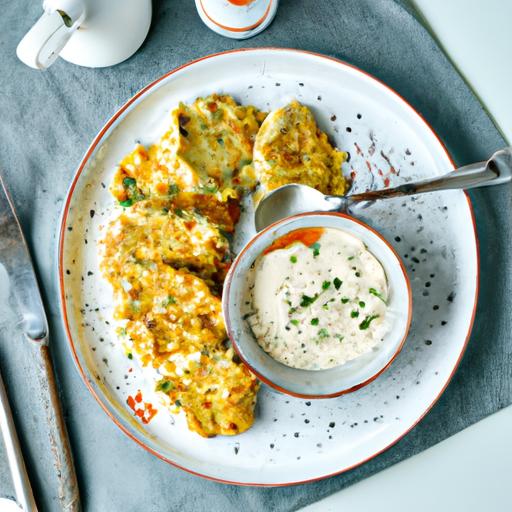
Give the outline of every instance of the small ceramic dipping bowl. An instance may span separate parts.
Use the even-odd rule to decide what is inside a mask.
[[[333,213],[306,213],[289,217],[271,225],[252,238],[235,259],[226,278],[222,300],[224,317],[228,335],[240,358],[259,379],[279,391],[294,396],[306,398],[330,398],[354,391],[370,383],[389,367],[404,345],[409,330],[412,314],[412,297],[410,285],[404,266],[398,255],[388,242],[376,231],[360,221],[345,214]],[[386,274],[388,284],[387,317],[391,319],[388,331],[383,340],[371,350],[339,366],[323,370],[308,370],[292,368],[275,360],[260,347],[244,315],[244,303],[247,299],[248,279],[250,268],[258,256],[277,239],[300,228],[332,228],[342,230],[360,239],[371,253],[379,260]]]

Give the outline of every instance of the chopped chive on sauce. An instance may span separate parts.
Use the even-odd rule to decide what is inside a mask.
[[[293,307],[289,309],[288,314],[290,315],[296,312],[297,308]]]
[[[331,283],[330,281],[323,281],[322,285],[322,289],[325,290],[326,290],[330,287]]]
[[[387,305],[387,301],[380,292],[379,292],[374,288],[369,288],[369,293],[377,297],[381,300]]]
[[[341,340],[342,342],[344,338],[345,337],[340,334],[336,334],[333,336],[341,342]]]
[[[369,315],[371,316],[367,316],[359,325],[359,329],[361,330],[365,330],[369,328],[371,322],[380,316],[378,315]]]
[[[177,407],[181,407],[182,405],[181,401],[180,400],[176,400],[175,403],[175,404]]]
[[[365,302],[363,301],[359,301],[358,303],[359,307],[364,308],[365,306]]]
[[[132,206],[133,202],[131,199],[127,199],[127,200],[120,201],[119,204],[124,207],[128,207]]]
[[[319,318],[313,318],[310,323],[312,324],[310,325],[317,326],[319,323]]]
[[[355,274],[355,276],[359,278],[361,276],[360,272],[356,271]]]
[[[291,263],[295,264],[296,262],[297,264],[297,257],[295,255],[291,255],[293,256],[290,256],[290,259]]]
[[[305,295],[302,295],[300,306],[303,307],[307,307],[309,306],[317,300],[318,296],[318,294],[315,294],[313,297]]]
[[[352,311],[351,314],[351,318],[355,318],[359,317],[359,311]]]
[[[130,351],[127,355],[128,359],[131,359],[129,360],[133,359],[133,355]]]
[[[321,328],[318,332],[318,336],[321,338],[324,338],[329,337],[329,333],[328,332],[325,328]]]
[[[343,297],[342,299],[341,297],[341,301],[344,305],[345,304],[349,302],[349,298],[345,297]]]
[[[296,319],[292,319],[291,318],[290,323],[296,326],[298,326],[300,322],[298,322],[300,321]]]
[[[313,256],[315,257],[319,256],[320,252],[320,245],[317,241],[310,246],[310,247],[313,251]]]
[[[337,276],[333,281],[334,286],[336,290],[340,290],[339,289],[343,283]]]
[[[355,257],[356,256],[350,256],[349,258],[348,256],[348,261],[352,261]]]

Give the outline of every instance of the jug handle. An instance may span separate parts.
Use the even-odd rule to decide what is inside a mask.
[[[74,32],[78,27],[83,18],[83,16],[75,23],[64,11],[58,10],[51,12],[45,12],[23,38],[18,45],[16,52],[18,57],[22,62],[31,67],[37,69],[45,69],[53,63]]]

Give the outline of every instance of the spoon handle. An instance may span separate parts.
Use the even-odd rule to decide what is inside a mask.
[[[496,152],[488,161],[479,162],[465,166],[439,177],[421,181],[403,184],[393,188],[364,192],[347,196],[350,203],[406,196],[428,192],[455,189],[468,189],[485,186],[495,185],[510,182],[512,177],[512,146]]]

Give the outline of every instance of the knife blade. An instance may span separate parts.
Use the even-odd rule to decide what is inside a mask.
[[[0,176],[0,263],[6,270],[9,280],[11,297],[22,318],[21,327],[25,338],[37,346],[34,354],[41,399],[46,415],[46,426],[55,469],[59,484],[58,496],[63,511],[80,511],[80,503],[77,480],[70,446],[58,394],[56,382],[49,350],[49,332],[47,320],[37,280],[28,248],[11,199],[1,175]]]

